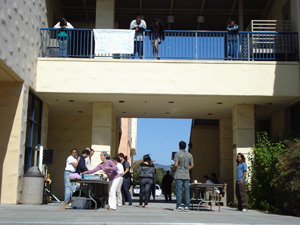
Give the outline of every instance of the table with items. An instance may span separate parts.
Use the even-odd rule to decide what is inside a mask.
[[[85,200],[93,202],[95,206],[95,210],[97,210],[99,205],[100,208],[101,206],[101,201],[104,206],[107,200],[107,189],[108,183],[105,178],[104,180],[101,176],[99,180],[97,176],[85,175],[84,174],[83,179],[70,179],[71,182],[74,182],[80,184],[79,193],[78,197],[77,198],[73,198],[72,207],[73,209],[78,207],[75,207],[76,203],[76,201],[80,201]],[[99,189],[101,189],[101,193],[99,193]],[[83,206],[79,207],[81,208],[86,208]],[[100,204],[99,202],[100,199]]]
[[[197,203],[198,207],[198,212],[202,203],[208,203],[210,204],[210,208],[212,211],[212,204],[214,203],[219,206],[219,212],[220,210],[220,205],[218,201],[217,200],[218,191],[217,190],[224,188],[224,184],[215,184],[197,183],[191,183],[190,186],[191,200],[191,204],[196,203]]]

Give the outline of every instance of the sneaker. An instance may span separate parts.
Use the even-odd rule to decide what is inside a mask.
[[[117,204],[117,206],[122,206],[122,204]]]
[[[65,208],[69,207],[69,205],[74,201],[71,199],[67,201],[61,206],[60,205],[60,209],[67,209]]]
[[[187,207],[185,207],[184,210],[185,212],[189,212],[189,208]]]
[[[244,209],[243,207],[242,212],[247,212],[249,210],[245,208]]]
[[[177,207],[179,208],[177,208],[173,210],[179,212],[182,211],[182,207]]]

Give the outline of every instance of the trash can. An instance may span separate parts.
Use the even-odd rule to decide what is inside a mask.
[[[38,167],[31,167],[28,171],[23,177],[22,199],[22,204],[42,205],[43,201],[44,183],[44,177],[40,171]]]

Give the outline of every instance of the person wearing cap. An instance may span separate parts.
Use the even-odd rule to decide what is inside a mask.
[[[118,168],[112,161],[107,159],[109,157],[108,153],[104,152],[103,151],[100,155],[101,163],[97,165],[94,169],[83,172],[83,174],[91,174],[96,172],[100,170],[104,170],[102,171],[107,174],[107,176],[109,179],[109,194],[108,203],[109,205],[108,210],[116,210],[117,208],[116,196],[116,192],[120,182],[121,178],[119,173],[118,172]]]
[[[68,31],[67,33],[66,29],[74,29],[74,27],[63,17],[62,17],[60,22],[59,22],[53,27],[59,29],[58,34],[57,32],[57,37],[59,45],[59,57],[67,57],[68,42],[69,36]]]

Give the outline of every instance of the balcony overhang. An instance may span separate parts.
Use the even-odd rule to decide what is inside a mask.
[[[36,93],[59,111],[80,111],[84,109],[87,114],[92,112],[92,102],[96,101],[107,102],[112,102],[114,110],[117,116],[124,117],[208,118],[215,119],[230,115],[232,106],[236,104],[256,104],[257,116],[264,117],[299,98],[299,62],[261,62],[229,61],[175,61],[163,60],[159,61],[147,60],[125,60],[101,58],[92,59],[52,58],[39,58],[37,73]],[[71,106],[67,104],[69,99],[75,99],[76,103]],[[126,101],[121,103],[118,101]]]

